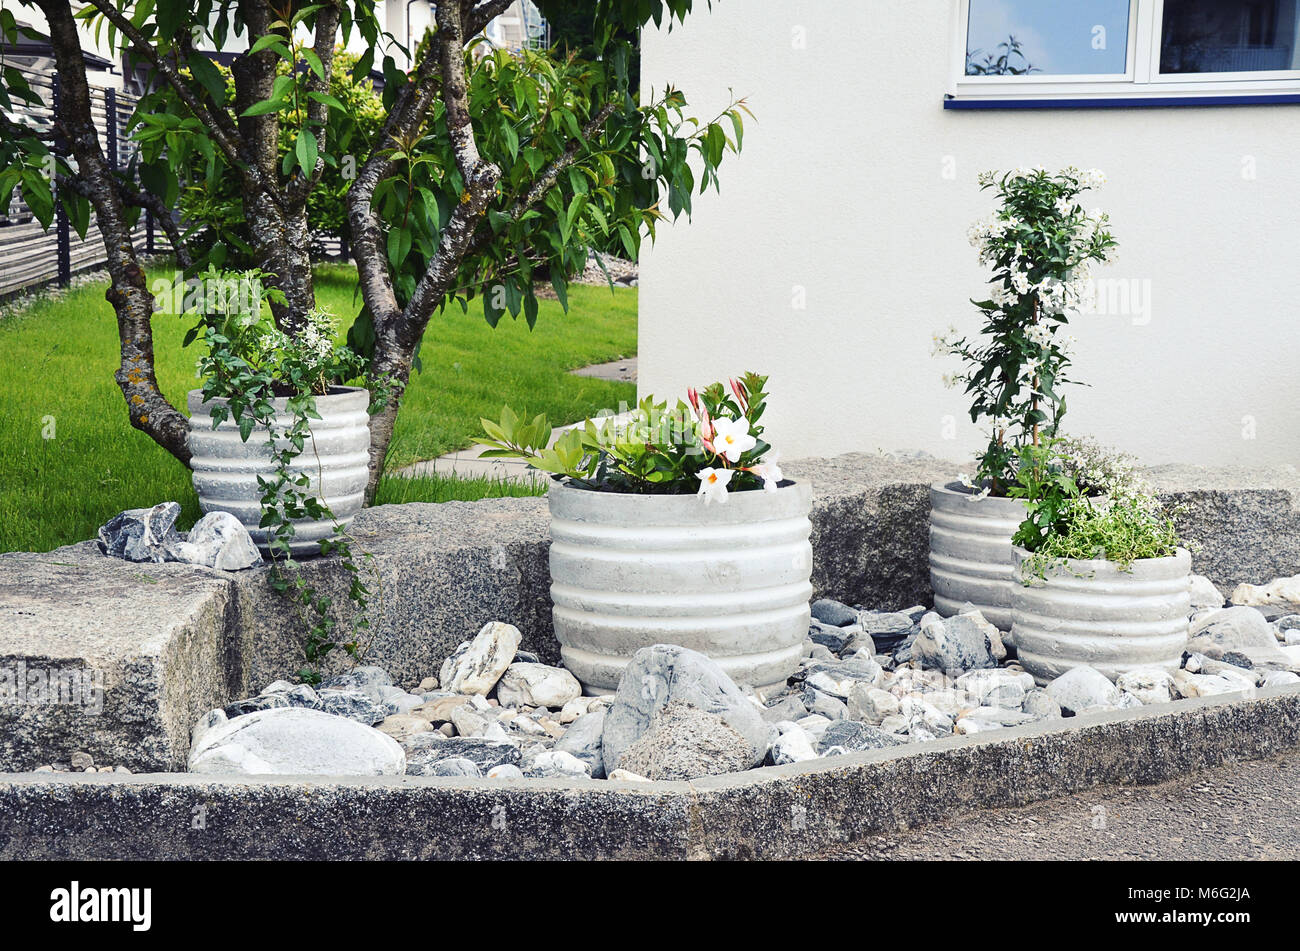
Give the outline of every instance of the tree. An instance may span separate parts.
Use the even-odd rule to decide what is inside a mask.
[[[714,186],[723,154],[741,147],[743,101],[706,123],[685,116],[686,99],[672,87],[641,104],[628,80],[633,35],[647,22],[682,21],[693,0],[596,0],[592,23],[594,55],[486,52],[476,37],[510,0],[455,0],[436,4],[436,23],[417,48],[407,73],[396,64],[407,53],[380,26],[373,0],[138,0],[92,0],[76,14],[69,0],[22,0],[43,10],[62,85],[53,135],[6,119],[0,153],[0,194],[17,188],[47,227],[59,202],[84,236],[91,207],[104,244],[122,352],[116,376],[133,424],[185,463],[187,420],[160,392],[153,367],[152,296],[130,234],[142,207],[155,211],[188,273],[225,261],[231,251],[216,211],[200,202],[188,206],[196,218],[174,225],[170,213],[185,190],[235,181],[249,255],[274,276],[274,317],[281,330],[295,336],[314,309],[309,209],[330,177],[346,179],[346,217],[364,307],[348,338],[367,359],[369,381],[387,385],[392,396],[371,422],[369,496],[373,496],[422,337],[435,311],[481,297],[484,316],[493,325],[505,314],[535,320],[534,273],[547,273],[562,303],[568,278],[585,266],[588,246],[614,235],[635,258],[643,235],[653,237],[663,191],[672,217],[690,212],[692,192]],[[108,42],[152,70],[155,88],[141,100],[130,123],[142,152],[138,166],[124,174],[108,166],[95,133],[77,19],[107,30]],[[376,135],[340,139],[342,128],[358,125],[355,110],[331,92],[339,45],[358,35],[368,46],[352,70],[356,80],[382,70],[384,120]],[[246,41],[231,65],[232,85],[197,46],[205,40],[222,49]],[[0,106],[32,95],[16,69],[0,68]],[[11,41],[19,30],[12,16],[0,17],[0,31]]]

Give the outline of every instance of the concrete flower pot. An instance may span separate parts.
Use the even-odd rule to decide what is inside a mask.
[[[204,401],[200,389],[188,393],[192,478],[203,512],[226,511],[238,517],[260,547],[267,548],[268,529],[258,527],[261,517],[259,476],[270,477],[274,472],[264,429],[256,429],[246,442],[241,440],[237,424],[228,418],[213,430],[210,407],[223,400]],[[291,471],[306,473],[310,480],[308,491],[326,503],[340,523],[346,523],[363,505],[368,470],[369,426],[369,391],[356,387],[335,387],[329,394],[316,397],[316,407],[322,418],[310,421],[311,435]],[[335,523],[327,519],[295,521],[295,535],[291,547],[295,557],[319,553],[319,541],[332,535]],[[274,399],[277,429],[289,428],[293,417],[286,411],[287,399]]]
[[[1142,667],[1178,668],[1189,634],[1191,555],[1183,548],[1172,557],[1138,560],[1126,571],[1107,560],[1073,560],[1047,569],[1046,578],[1028,577],[1022,567],[1030,553],[1014,548],[1016,584],[1012,591],[1013,636],[1021,663],[1041,685],[1076,666],[1088,664],[1113,679],[1127,670]]]
[[[549,490],[552,544],[550,550],[554,627],[564,663],[590,693],[609,693],[617,687],[623,669],[637,649],[659,643],[680,645],[707,654],[735,680],[761,690],[783,684],[797,667],[809,625],[811,592],[810,485],[792,482],[771,493],[761,490],[732,492],[725,503],[707,504],[697,495],[645,495],[595,491],[556,481]]]
[[[935,609],[941,615],[950,616],[961,612],[967,602],[978,609],[987,620],[1005,632],[1011,628],[1012,538],[1026,515],[1025,503],[1018,499],[988,497],[980,498],[956,482],[931,485],[930,549],[929,558],[931,583],[935,593]]]

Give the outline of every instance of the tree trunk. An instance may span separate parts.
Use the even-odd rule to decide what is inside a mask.
[[[133,245],[131,230],[124,217],[122,198],[102,153],[91,112],[90,95],[77,27],[67,0],[39,0],[48,22],[51,42],[60,77],[58,122],[77,165],[76,179],[93,204],[105,249],[111,282],[106,297],[116,312],[120,344],[120,365],[114,376],[126,400],[131,425],[151,438],[187,466],[191,456],[187,443],[188,421],[160,392],[155,372],[151,319],[155,303]]]

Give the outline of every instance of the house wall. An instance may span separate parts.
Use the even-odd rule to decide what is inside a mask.
[[[1070,327],[1079,340],[1074,376],[1092,386],[1070,388],[1066,429],[1115,444],[1151,464],[1180,461],[1213,464],[1300,463],[1300,106],[992,111],[945,111],[941,106],[953,68],[953,4],[944,0],[720,0],[669,30],[645,32],[641,70],[647,91],[670,82],[687,92],[693,114],[709,118],[727,105],[729,86],[753,108],[742,155],[724,162],[721,193],[697,198],[694,222],[661,227],[657,245],[644,251],[640,280],[640,388],[665,395],[748,368],[772,375],[768,434],[786,458],[860,450],[927,451],[944,458],[965,458],[982,442],[960,391],[944,388],[940,376],[958,369],[952,358],[931,357],[932,334],[953,324],[969,334],[981,317],[970,302],[987,280],[965,235],[968,224],[992,210],[991,198],[975,184],[978,171],[1026,165],[1100,167],[1111,180],[1090,202],[1111,211],[1120,260],[1098,276],[1132,284],[1140,293],[1123,314],[1079,316]]]

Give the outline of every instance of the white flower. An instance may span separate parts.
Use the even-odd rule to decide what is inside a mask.
[[[727,486],[734,474],[734,470],[707,467],[700,470],[698,474],[701,483],[697,494],[704,497],[705,505],[715,500],[724,504],[727,499]]]
[[[1030,293],[1032,285],[1027,272],[1016,271],[1010,275],[1010,282],[1012,286],[1018,294],[1023,295]]]
[[[1026,331],[1026,337],[1033,343],[1041,348],[1046,348],[1051,343],[1053,334],[1051,329],[1043,324],[1036,324],[1029,327]]]
[[[1080,176],[1080,184],[1082,188],[1089,189],[1097,188],[1105,185],[1107,181],[1106,175],[1099,169],[1094,168],[1086,171]]]
[[[775,450],[767,454],[764,460],[750,468],[750,472],[762,479],[764,483],[764,489],[769,492],[776,492],[783,478],[783,474],[778,463],[779,453]]]
[[[720,417],[714,421],[715,434],[712,441],[716,452],[733,464],[737,462],[742,454],[756,445],[756,439],[749,433],[749,423],[747,419],[734,420],[724,417]]]

